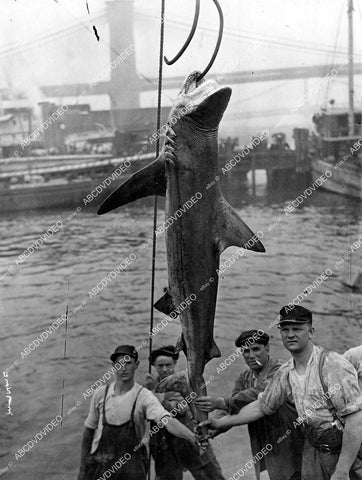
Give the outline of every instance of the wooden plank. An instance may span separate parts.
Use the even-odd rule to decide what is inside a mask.
[[[294,150],[286,151],[271,150],[267,150],[263,152],[259,152],[251,154],[255,170],[280,169],[295,169],[296,163],[296,153]]]

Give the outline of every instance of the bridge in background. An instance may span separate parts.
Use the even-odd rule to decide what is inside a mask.
[[[313,66],[295,67],[249,71],[230,72],[222,76],[227,84],[236,84],[260,82],[274,81],[290,79],[317,78],[322,78],[334,69],[329,65],[317,65]],[[58,85],[42,86],[41,90],[46,97],[57,97],[76,96],[90,94],[94,95],[110,93],[110,82],[100,82],[91,88],[88,83]],[[139,87],[140,91],[151,91],[157,89],[158,81],[156,78],[139,78]],[[178,89],[184,80],[184,77],[165,77],[163,80],[163,88],[168,89]],[[348,64],[334,67],[337,72],[337,76],[348,76]],[[356,63],[354,67],[355,74],[362,74],[362,63]],[[217,79],[218,75],[211,75],[207,77]]]

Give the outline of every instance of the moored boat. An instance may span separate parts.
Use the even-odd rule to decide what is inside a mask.
[[[120,158],[87,158],[78,158],[69,163],[68,158],[63,162],[60,158],[53,164],[48,157],[42,160],[38,158],[33,162],[22,159],[14,164],[2,165],[0,176],[0,213],[41,209],[72,207],[84,207],[88,202],[83,202],[90,194],[92,199],[96,196],[98,204],[108,192],[108,186],[112,189],[122,183],[133,173],[141,168],[153,158],[155,154],[151,154],[137,155]],[[92,197],[92,190],[97,189],[96,193]]]
[[[316,127],[317,135],[312,135],[311,156],[311,169],[313,182],[328,170],[333,174],[320,187],[332,192],[356,198],[362,200],[362,131],[361,112],[354,112],[353,44],[353,0],[348,0],[349,47],[349,80],[348,84],[349,100],[349,106],[348,111],[339,111],[333,110],[315,115],[313,121]]]

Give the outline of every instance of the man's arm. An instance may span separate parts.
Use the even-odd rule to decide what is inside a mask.
[[[216,409],[223,410],[228,410],[232,414],[237,413],[245,405],[257,399],[258,393],[255,393],[255,396],[245,403],[235,410],[230,408],[230,402],[232,398],[239,394],[243,394],[243,392],[246,388],[246,382],[245,378],[246,371],[245,373],[240,374],[235,383],[232,393],[232,397],[218,397],[208,396],[198,397],[194,402],[197,407],[202,411],[207,412],[211,412]]]
[[[211,397],[213,396],[198,397],[195,401],[195,405],[201,410],[207,412],[211,412],[216,409],[227,410],[229,414],[236,414],[246,405],[256,400],[259,394],[264,391],[269,381],[273,378],[280,367],[281,363],[279,362],[272,366],[264,380],[258,382],[258,384],[254,387],[249,387],[250,381],[248,374],[250,377],[251,372],[247,371],[239,375],[236,381],[230,397]]]
[[[335,471],[330,480],[346,479],[349,479],[349,471],[353,463],[356,458],[362,442],[362,411],[358,411],[347,416],[343,434],[342,448],[336,467]]]
[[[173,435],[184,439],[188,441],[197,447],[197,443],[195,435],[185,426],[175,418],[171,417],[165,418],[167,418],[167,422],[165,422],[165,427],[167,431]]]
[[[199,397],[195,399],[194,403],[196,407],[205,412],[211,412],[215,410],[215,409],[226,410],[226,403],[224,398],[222,397],[202,396],[204,397]]]
[[[85,473],[86,475],[86,465],[89,454],[90,456],[91,447],[95,431],[96,430],[85,427],[82,443],[81,450],[81,456],[80,469],[78,477],[78,480],[86,480]]]
[[[241,408],[257,399],[259,394],[264,391],[268,383],[275,375],[281,365],[281,361],[270,360],[269,370],[264,379],[258,381],[257,385],[252,387],[250,385],[251,381],[250,374],[252,372],[245,372],[239,376],[235,384],[231,397],[225,397],[225,402],[227,410],[232,414],[235,414],[239,412]]]
[[[259,400],[257,400],[251,403],[250,403],[241,409],[238,414],[234,415],[227,415],[219,419],[210,419],[200,423],[200,426],[209,425],[216,430],[228,428],[253,422],[263,417],[265,414],[261,407]]]

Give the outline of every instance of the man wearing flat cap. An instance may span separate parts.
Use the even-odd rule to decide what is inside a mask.
[[[256,460],[255,465],[256,478],[259,480],[261,472],[267,470],[270,480],[286,480],[300,478],[301,462],[302,439],[299,430],[292,429],[293,423],[297,418],[297,413],[292,403],[286,401],[272,416],[252,422],[248,425],[252,454]],[[249,368],[240,374],[235,384],[231,396],[219,397],[199,397],[195,403],[203,411],[210,412],[216,409],[225,410],[230,414],[237,414],[241,408],[257,399],[259,394],[264,391],[268,383],[274,376],[283,362],[272,359],[269,354],[269,336],[262,330],[249,330],[241,333],[235,341],[235,345],[239,348],[243,355],[245,361]],[[267,445],[273,445],[273,449],[266,456],[262,456],[259,461],[257,454]],[[290,434],[284,435],[287,430]]]
[[[176,437],[172,434],[163,430],[151,438],[151,452],[155,461],[156,480],[182,480],[184,469],[188,469],[196,480],[224,480],[220,466],[210,445],[204,455],[200,456],[198,450],[189,443]],[[187,377],[181,373],[175,375],[175,368],[179,355],[173,345],[169,345],[151,351],[151,363],[157,371],[158,376],[147,375],[145,385],[158,396],[162,396],[162,404],[168,411],[176,413],[176,418],[192,432],[195,426],[190,409],[183,395],[178,391],[172,391],[173,379],[177,378],[176,382],[179,388],[181,383],[185,384],[179,389],[188,392]],[[170,386],[166,385],[169,380]]]
[[[85,422],[85,430],[82,443],[81,464],[78,480],[95,480],[101,478],[112,478],[112,480],[145,480],[148,467],[146,448],[144,443],[147,420],[156,422],[160,429],[164,428],[175,436],[182,438],[196,446],[196,439],[193,433],[172,416],[160,403],[153,393],[135,382],[134,377],[139,364],[137,351],[134,346],[126,345],[118,346],[110,358],[113,363],[117,380],[96,390],[91,400],[89,414]]]
[[[314,329],[312,325],[312,313],[304,307],[298,305],[293,307],[284,307],[280,310],[279,325],[282,342],[292,355],[291,359],[282,365],[263,393],[259,395],[258,399],[242,408],[238,414],[226,416],[218,420],[208,420],[201,425],[209,423],[215,428],[223,428],[252,422],[266,415],[272,415],[287,399],[294,399],[298,415],[297,427],[301,424],[305,440],[302,463],[302,480],[362,480],[362,399],[356,370],[343,356],[313,344]]]

